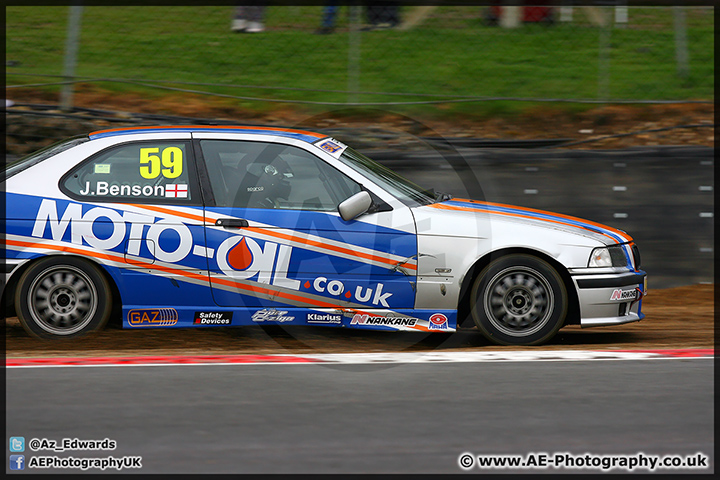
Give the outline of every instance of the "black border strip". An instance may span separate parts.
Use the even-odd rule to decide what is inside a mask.
[[[644,272],[640,274],[630,273],[632,274],[624,274],[620,276],[608,278],[593,278],[585,279],[587,278],[578,279],[577,282],[578,287],[582,289],[591,288],[604,288],[619,287],[633,285],[637,285],[643,283],[647,275]]]

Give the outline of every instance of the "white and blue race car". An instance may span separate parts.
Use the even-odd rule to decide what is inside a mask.
[[[585,220],[547,212],[499,204],[451,198],[422,189],[335,139],[317,133],[279,128],[216,126],[168,126],[103,130],[60,142],[5,167],[6,216],[3,245],[6,268],[3,301],[29,334],[43,338],[71,338],[99,329],[121,308],[124,328],[268,325],[309,325],[397,331],[452,332],[464,327],[476,329],[499,344],[533,345],[548,341],[563,325],[599,326],[639,321],[646,283],[637,248],[625,232]]]

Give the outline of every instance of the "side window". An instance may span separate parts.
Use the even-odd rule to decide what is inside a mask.
[[[184,142],[143,142],[122,145],[102,152],[72,171],[63,178],[61,185],[66,192],[76,197],[87,197],[95,200],[128,201],[176,202],[189,203],[193,197],[190,180],[191,172],[188,156],[188,144]]]
[[[335,211],[340,202],[361,190],[360,185],[312,154],[298,147],[270,143],[239,141],[202,140],[200,144],[206,163],[211,186],[218,206],[244,208],[288,209],[320,211]]]

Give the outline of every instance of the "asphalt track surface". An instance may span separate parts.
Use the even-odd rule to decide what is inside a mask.
[[[117,449],[107,452],[26,452],[26,458],[37,455],[88,457],[142,456],[142,470],[123,470],[133,473],[465,473],[458,464],[459,455],[543,453],[653,455],[704,453],[710,460],[709,468],[694,473],[714,472],[713,413],[713,359],[658,359],[660,360],[340,365],[194,365],[7,369],[7,436],[60,440],[64,438],[116,440]],[[504,470],[508,472],[553,473],[557,470]],[[34,470],[38,472],[75,472],[71,470]],[[678,473],[682,470],[658,470],[662,473]],[[575,470],[586,473],[602,473],[598,470]],[[469,473],[486,473],[474,467]]]

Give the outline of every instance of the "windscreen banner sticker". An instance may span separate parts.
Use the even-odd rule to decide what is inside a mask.
[[[318,147],[334,156],[335,158],[339,158],[341,154],[348,146],[334,139],[327,139],[323,140],[316,144]]]

